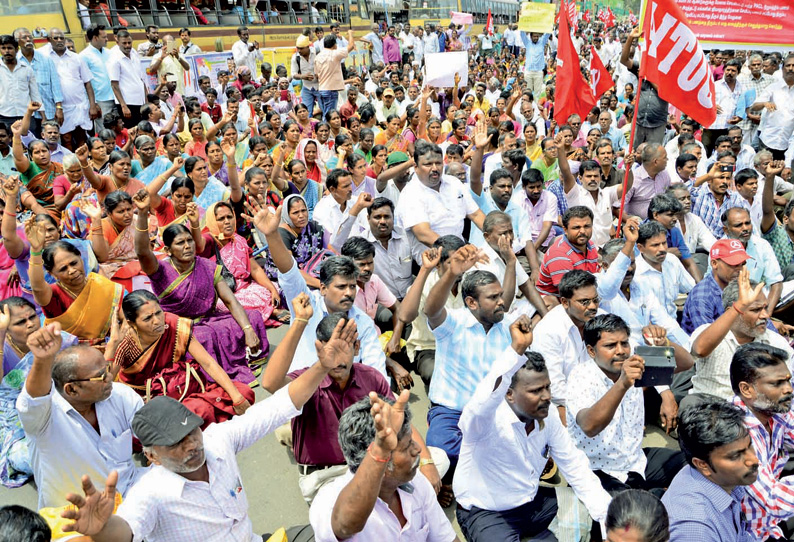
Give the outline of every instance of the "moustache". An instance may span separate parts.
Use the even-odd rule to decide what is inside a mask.
[[[788,403],[786,402],[791,402],[794,397],[794,395],[790,395],[792,394],[785,396],[778,401],[781,404]]]
[[[348,302],[352,303],[354,302],[354,298],[347,296],[343,297],[340,302],[343,303]]]

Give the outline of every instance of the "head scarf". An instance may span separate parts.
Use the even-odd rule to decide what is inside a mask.
[[[291,227],[295,227],[294,224],[289,216],[289,211],[290,203],[293,198],[297,198],[304,202],[308,210],[308,205],[306,205],[306,200],[301,195],[297,194],[290,194],[284,199],[282,204],[281,219],[282,221]]]
[[[207,229],[214,239],[221,241],[226,239],[221,232],[215,215],[215,211],[220,202],[216,202],[209,206],[204,217]],[[235,212],[232,209],[232,214],[234,222],[234,231],[235,233],[237,228]],[[225,203],[223,206],[226,207]],[[234,236],[234,232],[232,236]]]
[[[317,153],[315,160],[316,167],[319,167],[321,179],[321,184],[324,184],[326,177],[326,167],[320,155],[321,144],[315,139],[305,138],[307,139],[301,139],[297,145],[294,158],[301,161],[309,169],[305,158],[305,147],[309,142],[313,142],[316,145]],[[285,163],[284,166],[285,168],[289,165]]]

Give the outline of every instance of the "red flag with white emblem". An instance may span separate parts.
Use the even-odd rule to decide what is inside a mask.
[[[608,90],[614,86],[613,82],[609,73],[602,61],[595,48],[591,44],[590,49],[590,64],[589,68],[590,74],[590,86],[596,101]]]

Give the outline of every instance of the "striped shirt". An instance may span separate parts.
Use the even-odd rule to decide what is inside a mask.
[[[593,243],[588,241],[586,253],[582,253],[571,245],[565,236],[561,236],[551,245],[546,253],[540,269],[537,288],[542,294],[558,296],[558,285],[562,277],[570,270],[578,269],[593,273],[598,272],[599,268],[597,251]]]
[[[56,69],[52,61],[39,51],[35,51],[32,62],[26,59],[20,50],[17,54],[17,59],[18,63],[29,67],[34,71],[39,93],[46,117],[49,119],[55,119],[56,103],[63,102],[63,95],[59,77]]]
[[[748,487],[746,494],[742,501],[742,510],[747,518],[750,530],[761,540],[769,538],[783,538],[783,533],[777,523],[794,515],[794,479],[790,477],[780,477],[789,457],[788,450],[794,448],[794,412],[789,411],[784,414],[773,414],[769,421],[772,432],[771,437],[763,425],[738,396],[733,398],[733,403],[745,412],[744,423],[748,430],[759,461],[758,477],[755,483]]]
[[[738,207],[742,207],[749,210],[750,206],[748,202],[737,192],[728,190],[725,194],[722,205],[718,204],[707,182],[697,187],[690,187],[692,199],[692,205],[691,212],[700,217],[716,238],[719,239],[724,236],[724,232],[721,220],[721,216],[723,212],[731,208]]]

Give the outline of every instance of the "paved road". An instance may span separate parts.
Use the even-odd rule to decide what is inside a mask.
[[[282,526],[290,526],[308,523],[308,508],[298,489],[298,472],[293,456],[270,434],[237,456],[249,503],[249,512],[255,532],[262,533],[272,532]],[[31,483],[17,489],[8,489],[0,486],[0,506],[8,504],[19,504],[35,510],[37,500],[35,487]],[[424,388],[421,384],[414,387],[410,404],[415,420],[419,421],[416,425],[423,436],[426,432],[426,424],[420,422],[425,420],[429,404]],[[647,446],[677,446],[674,442],[655,427],[649,427],[642,445]],[[272,349],[276,346],[287,330],[283,327],[275,330],[268,330]],[[459,535],[459,528],[455,520],[454,506],[446,509],[446,513]],[[270,395],[259,386],[256,390],[257,402]]]

